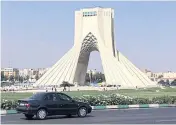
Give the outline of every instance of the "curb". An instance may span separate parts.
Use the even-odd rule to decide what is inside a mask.
[[[138,104],[136,105],[114,105],[100,106],[92,106],[92,109],[95,110],[111,109],[123,109],[138,108],[136,109],[141,108],[153,108],[168,107],[176,107],[176,104]],[[17,114],[17,111],[15,110],[0,110],[0,115],[13,114]]]
[[[114,105],[100,106],[92,106],[92,109],[95,110],[112,109],[122,109],[137,108],[153,108],[168,107],[176,107],[176,104],[138,104],[136,105]]]

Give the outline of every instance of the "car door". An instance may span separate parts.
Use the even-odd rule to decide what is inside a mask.
[[[60,101],[59,100],[58,106],[59,110],[64,114],[66,115],[69,114],[73,114],[73,115],[77,113],[77,110],[79,105],[74,101],[73,101],[71,97],[67,96],[67,95],[62,93],[58,93],[57,96],[58,96]]]
[[[53,115],[57,114],[58,104],[57,106],[58,101],[55,93],[50,93],[46,94],[43,102],[45,103],[45,107],[47,108],[49,114],[55,114]]]

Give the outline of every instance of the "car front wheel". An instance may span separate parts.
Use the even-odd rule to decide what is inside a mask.
[[[44,109],[39,109],[36,115],[37,119],[38,119],[42,120],[46,118],[47,114],[47,111]]]
[[[81,117],[85,117],[87,114],[87,108],[85,107],[80,107],[78,110],[78,116]]]
[[[31,119],[35,116],[33,115],[25,114],[25,116],[27,119]]]

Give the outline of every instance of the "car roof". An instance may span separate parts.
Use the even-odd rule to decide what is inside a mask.
[[[57,94],[55,93],[60,94],[64,94],[66,93],[58,92],[38,92],[36,93],[45,94]]]

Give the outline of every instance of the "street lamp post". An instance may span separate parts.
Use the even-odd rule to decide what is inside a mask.
[[[92,81],[91,76],[92,72],[91,69],[89,74],[90,80],[90,84]]]

